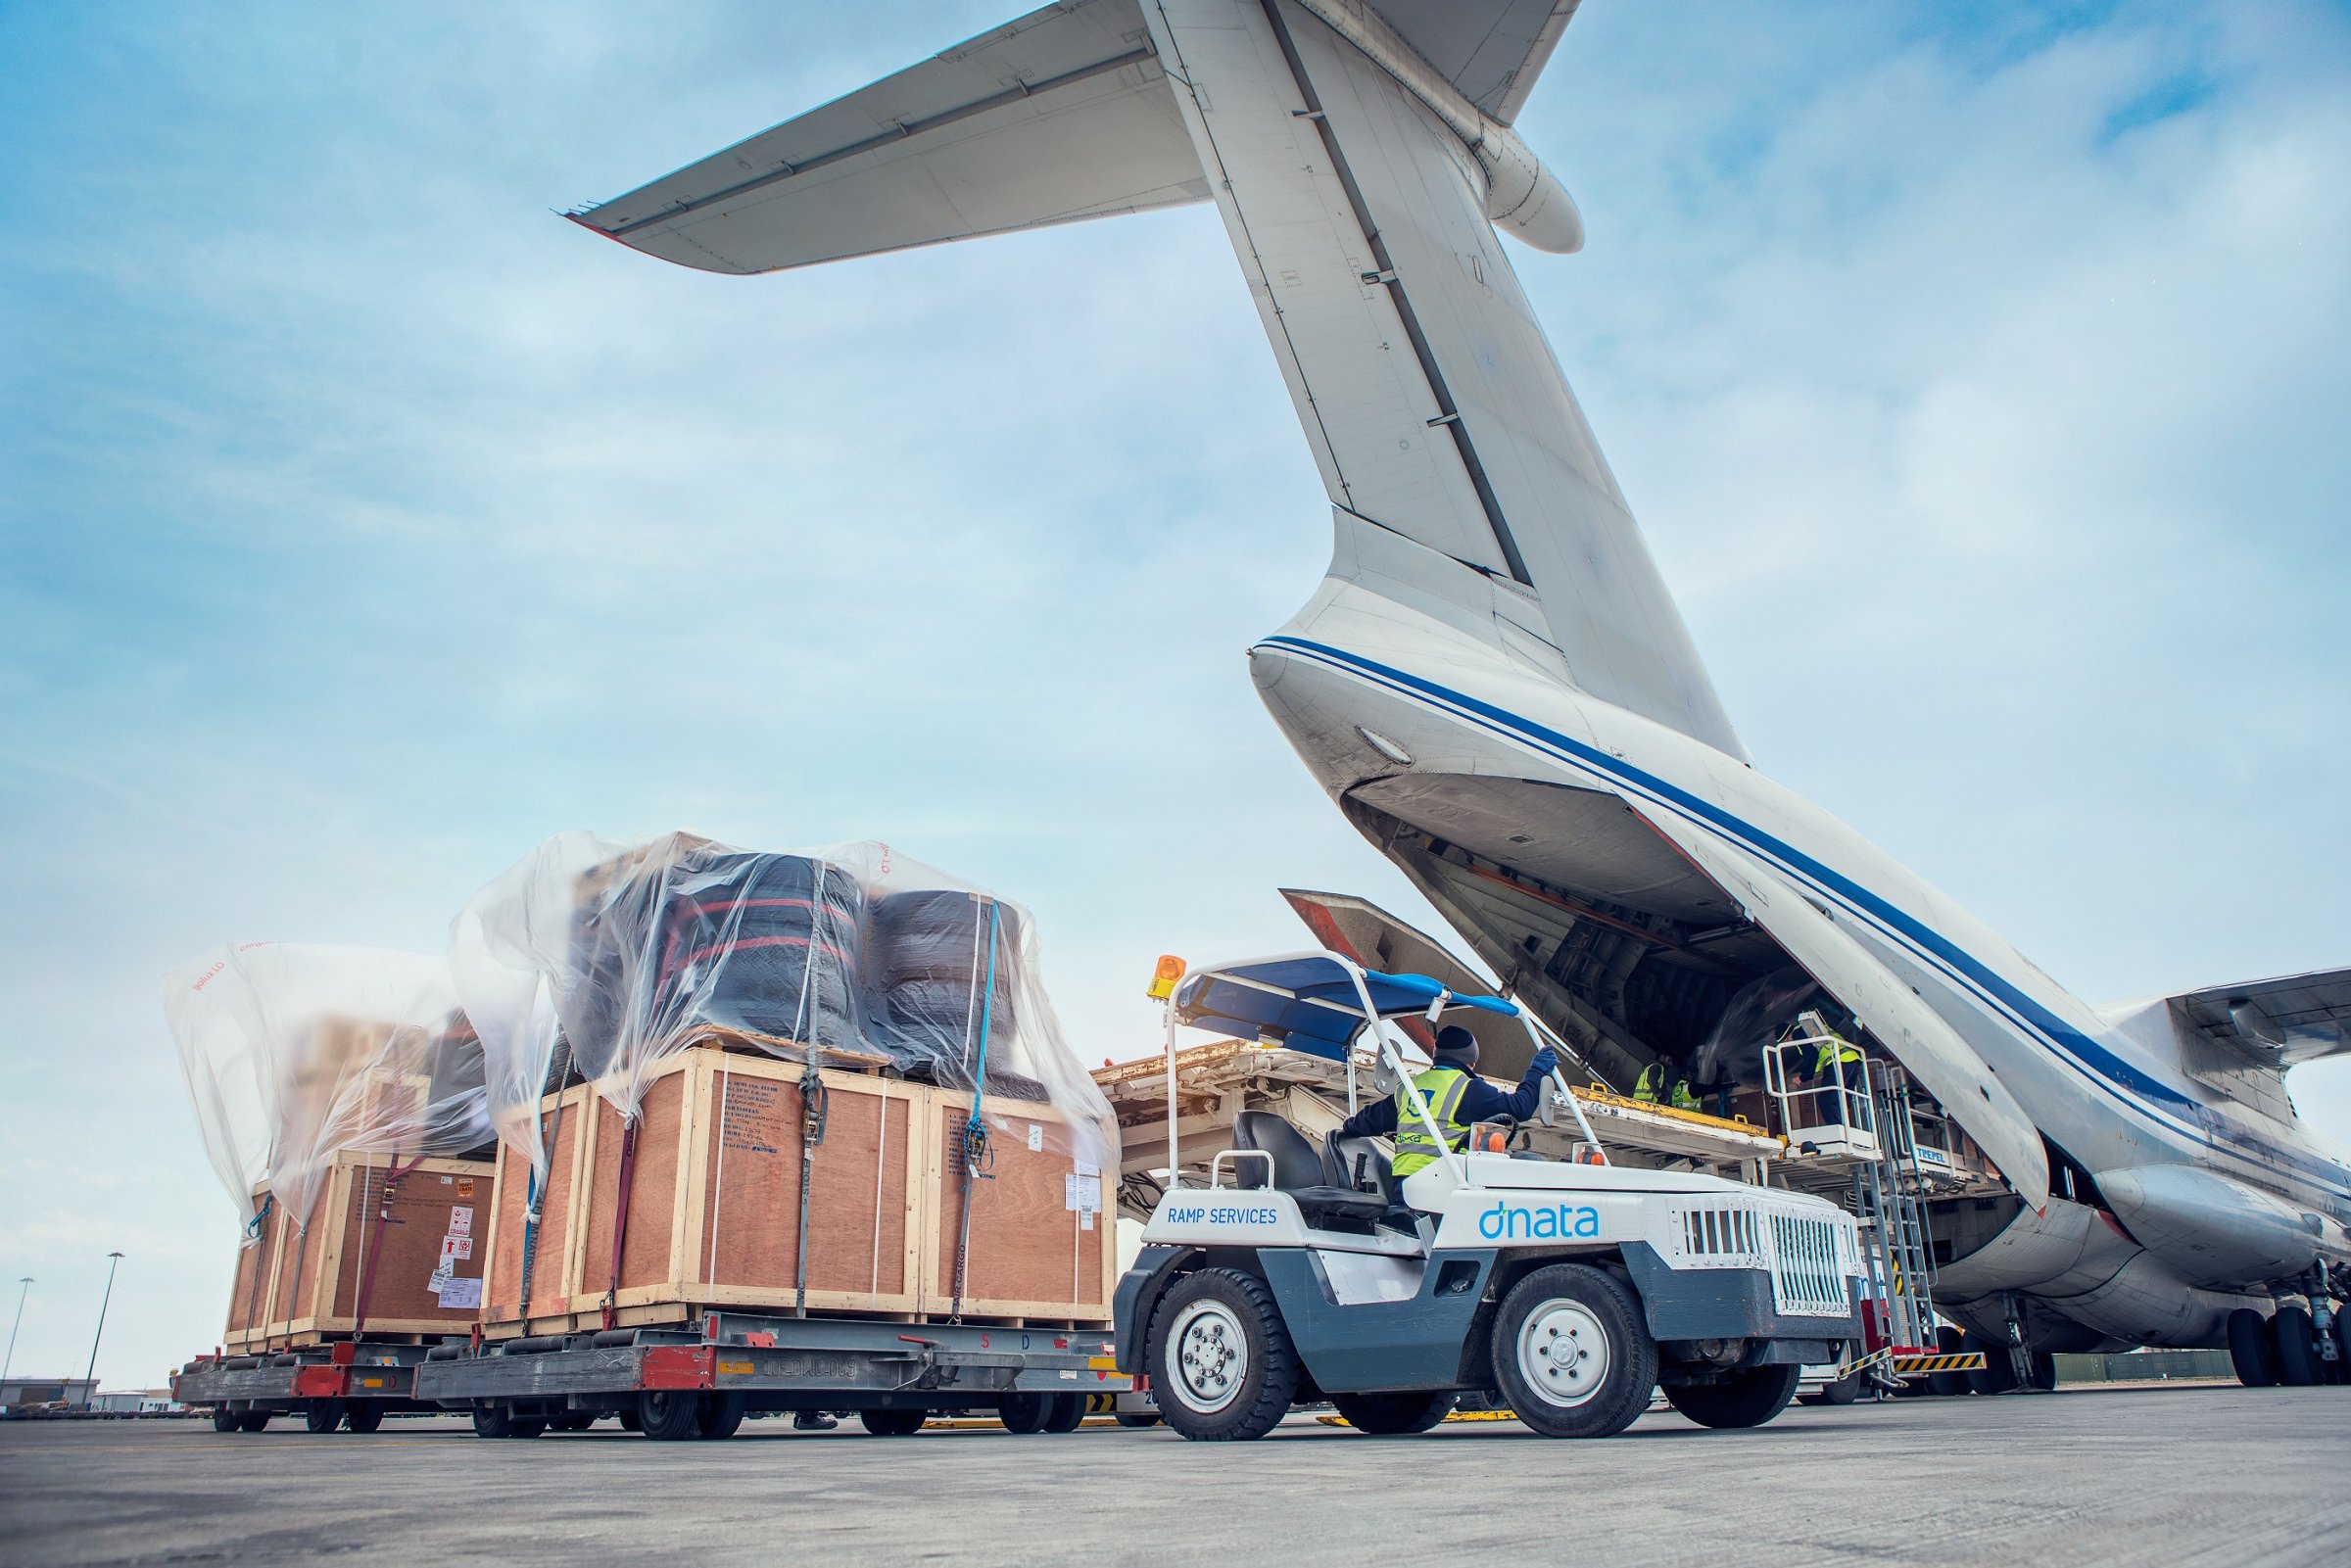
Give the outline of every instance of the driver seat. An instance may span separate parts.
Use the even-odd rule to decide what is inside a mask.
[[[1261,1111],[1240,1111],[1235,1117],[1233,1137],[1235,1149],[1260,1152],[1269,1158],[1271,1185],[1291,1197],[1310,1225],[1323,1227],[1328,1220],[1337,1219],[1364,1226],[1377,1220],[1388,1211],[1389,1203],[1381,1194],[1359,1192],[1328,1184],[1322,1160],[1306,1137],[1278,1114]]]

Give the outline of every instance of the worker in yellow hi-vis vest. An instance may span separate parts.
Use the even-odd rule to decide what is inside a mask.
[[[1557,1068],[1557,1054],[1547,1045],[1535,1053],[1515,1092],[1504,1090],[1474,1075],[1479,1054],[1476,1039],[1463,1027],[1449,1024],[1436,1033],[1432,1065],[1413,1077],[1412,1085],[1419,1091],[1448,1147],[1459,1150],[1465,1144],[1471,1124],[1507,1116],[1524,1123],[1539,1110],[1542,1081]],[[1393,1174],[1400,1181],[1439,1159],[1440,1149],[1410,1105],[1403,1084],[1393,1095],[1363,1107],[1340,1127],[1342,1136],[1388,1136],[1394,1138]]]
[[[1854,1043],[1831,1029],[1824,1029],[1801,1075],[1816,1090],[1815,1099],[1823,1124],[1845,1124],[1848,1101],[1852,1111],[1851,1124],[1863,1130],[1872,1130],[1871,1099],[1862,1051]]]
[[[1637,1079],[1633,1096],[1635,1100],[1655,1104],[1666,1104],[1678,1109],[1696,1111],[1700,1105],[1675,1056],[1669,1052],[1661,1052],[1656,1060],[1644,1069]]]

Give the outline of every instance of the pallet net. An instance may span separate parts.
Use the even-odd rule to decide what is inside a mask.
[[[477,1152],[493,1142],[481,1042],[460,1009],[443,958],[359,947],[261,943],[224,947],[164,976],[164,1001],[208,1156],[247,1219],[248,1241],[256,1240],[262,1192],[304,1229],[339,1154],[381,1155],[399,1161]]]
[[[453,924],[449,967],[483,1042],[490,1108],[500,1135],[545,1174],[541,1097],[569,1082],[588,1081],[626,1117],[635,1118],[656,1068],[687,1046],[707,1040],[831,1067],[867,1069],[1059,1112],[1041,1121],[1060,1153],[1098,1165],[1117,1146],[1111,1110],[1070,1048],[1045,988],[1034,927],[1026,909],[872,841],[798,853],[751,852],[683,832],[628,843],[573,832],[551,839],[480,892]],[[1009,1120],[999,1106],[984,1119]]]

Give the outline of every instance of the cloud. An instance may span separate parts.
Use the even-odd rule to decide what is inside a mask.
[[[548,832],[695,829],[761,847],[877,836],[1035,905],[1056,999],[1089,1058],[1149,1048],[1148,960],[1295,943],[1276,885],[1344,887],[1434,921],[1317,793],[1257,706],[1239,655],[1308,596],[1327,555],[1326,505],[1215,214],[1200,208],[748,281],[661,267],[555,218],[1004,19],[962,5],[699,12],[690,25],[629,6],[455,18],[383,7],[251,16],[21,8],[0,18],[0,49],[39,62],[0,110],[0,1100],[39,1109],[0,1175],[0,1272],[39,1276],[19,1365],[77,1366],[110,1248],[131,1252],[102,1371],[142,1383],[206,1340],[235,1223],[205,1171],[154,998],[155,974],[222,938],[276,936],[433,949],[451,910]],[[1764,766],[1872,834],[2092,998],[2341,962],[2346,701],[2339,645],[2351,173],[2340,15],[2297,5],[1900,11],[1820,0],[1771,10],[1688,3],[1585,7],[1522,127],[1584,204],[1592,245],[1567,261],[1518,253],[1521,270],[1749,743]],[[2307,1110],[2351,1129],[2351,1091],[2305,1070]],[[91,1181],[89,1126],[139,1157]]]

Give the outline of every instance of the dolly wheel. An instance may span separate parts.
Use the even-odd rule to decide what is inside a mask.
[[[859,1420],[869,1434],[878,1437],[907,1437],[919,1432],[928,1418],[928,1411],[900,1409],[866,1409],[859,1412]]]
[[[1548,1437],[1604,1438],[1621,1432],[1645,1411],[1657,1375],[1657,1353],[1635,1296],[1612,1275],[1585,1264],[1556,1264],[1530,1271],[1509,1292],[1494,1319],[1491,1359],[1505,1401],[1521,1422]]]
[[[1182,1437],[1195,1441],[1249,1441],[1265,1436],[1290,1410],[1301,1376],[1300,1360],[1272,1295],[1262,1280],[1233,1268],[1203,1268],[1183,1276],[1170,1287],[1153,1316],[1146,1343],[1147,1371],[1164,1420]]]
[[[999,1402],[999,1416],[1005,1430],[1016,1435],[1031,1435],[1043,1431],[1051,1411],[1050,1401],[1052,1397],[1044,1394],[1017,1392],[1003,1396]]]
[[[271,1417],[270,1412],[264,1410],[252,1410],[242,1414],[239,1419],[241,1431],[251,1434],[263,1432],[268,1425]]]
[[[304,1410],[306,1430],[312,1435],[332,1434],[341,1426],[345,1411],[344,1402],[339,1399],[321,1399],[309,1402]]]
[[[224,1404],[215,1406],[212,1412],[212,1429],[217,1433],[236,1433],[242,1431],[242,1416]]]
[[[352,1433],[364,1435],[376,1432],[382,1424],[384,1413],[382,1406],[374,1402],[361,1401],[347,1403],[343,1417],[346,1430]]]
[[[1161,1425],[1161,1416],[1154,1410],[1119,1410],[1114,1413],[1117,1424],[1124,1429],[1147,1429]]]
[[[744,1397],[741,1392],[731,1393],[710,1393],[702,1396],[698,1412],[700,1439],[707,1441],[718,1441],[730,1438],[740,1429],[744,1416]]]
[[[701,1436],[700,1394],[690,1390],[647,1390],[640,1394],[639,1415],[644,1435],[657,1441],[678,1441],[697,1439]]]
[[[1050,1395],[1042,1431],[1051,1434],[1067,1434],[1077,1431],[1080,1427],[1086,1413],[1086,1401],[1084,1395],[1072,1393]]]

